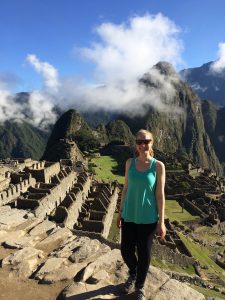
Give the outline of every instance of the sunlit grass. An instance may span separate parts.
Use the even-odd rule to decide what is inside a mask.
[[[177,264],[166,262],[168,261],[158,259],[157,257],[152,257],[151,262],[152,265],[156,267],[161,269],[166,270],[182,273],[185,273],[189,275],[196,275],[194,267],[191,265],[190,265],[187,267],[182,267]]]
[[[99,157],[95,157],[91,159],[91,163],[93,163],[97,166],[94,168],[97,178],[101,179],[99,180],[104,180],[105,182],[117,180],[119,183],[123,184],[124,182],[124,176],[118,175],[113,172],[114,169],[116,171],[118,164],[116,160],[109,156],[101,156]]]
[[[188,221],[200,219],[198,218],[200,217],[191,215],[187,210],[186,211],[184,208],[182,212],[182,208],[176,200],[166,200],[165,207],[165,213],[166,217],[170,219],[170,221],[172,221],[176,220],[181,222],[184,221]]]
[[[225,295],[222,295],[221,293],[208,289],[194,285],[190,285],[191,287],[204,295],[204,296],[209,297],[213,297],[213,299],[218,300],[220,300],[225,299]]]
[[[209,257],[210,253],[209,249],[206,247],[201,246],[193,242],[188,238],[181,233],[179,231],[178,233],[181,239],[186,246],[189,250],[194,258],[199,261],[201,266],[206,266],[209,268],[204,270],[204,273],[210,275],[210,273],[213,274],[217,273],[217,274],[225,283],[225,277],[223,274],[223,269],[221,268]]]

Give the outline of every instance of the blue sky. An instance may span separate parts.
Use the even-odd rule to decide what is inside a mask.
[[[190,0],[186,1],[174,0],[124,0],[118,1],[96,0],[47,0],[43,1],[37,0],[2,0],[0,11],[0,79],[3,78],[14,91],[39,89],[43,84],[43,79],[27,59],[27,55],[34,54],[42,62],[47,62],[55,68],[60,76],[76,76],[85,81],[94,82],[93,72],[102,68],[96,68],[96,60],[85,57],[76,49],[91,48],[94,42],[102,43],[100,35],[96,34],[95,29],[105,23],[128,26],[129,20],[135,16],[155,15],[160,13],[174,23],[176,27],[180,32],[176,34],[176,39],[184,46],[178,51],[183,62],[177,62],[176,69],[191,67],[196,67],[217,58],[218,44],[225,42],[225,0]],[[146,62],[146,68],[151,67],[152,60]],[[130,64],[136,64],[132,60]]]

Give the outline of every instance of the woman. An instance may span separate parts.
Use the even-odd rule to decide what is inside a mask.
[[[164,164],[153,157],[153,152],[152,148],[153,142],[153,137],[151,132],[141,129],[136,135],[136,146],[137,158],[127,159],[125,174],[125,184],[122,192],[120,210],[117,222],[118,227],[121,227],[121,254],[129,270],[129,277],[123,287],[123,293],[129,294],[135,287],[135,300],[141,300],[145,299],[144,285],[149,267],[151,256],[151,249],[155,232],[161,240],[165,238],[166,230],[164,223],[165,195],[164,197],[165,175],[165,169]],[[134,251],[137,246],[137,257]]]

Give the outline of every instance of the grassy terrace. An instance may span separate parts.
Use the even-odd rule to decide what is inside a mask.
[[[204,270],[204,272],[206,275],[206,277],[210,276],[210,274],[216,275],[222,279],[225,283],[225,278],[223,269],[218,266],[209,256],[210,255],[210,251],[205,247],[199,245],[195,243],[182,234],[183,233],[178,232],[179,235],[181,239],[186,246],[189,250],[194,258],[199,261],[201,266],[208,266],[208,269]]]
[[[118,175],[113,172],[114,169],[116,171],[118,165],[116,161],[112,157],[108,156],[102,156],[100,157],[95,157],[91,159],[91,163],[95,164],[96,165],[94,168],[96,175],[99,179],[106,181],[104,182],[117,180],[119,183],[123,184],[124,182],[124,176]]]
[[[109,234],[108,239],[108,240],[112,240],[111,241],[119,243],[120,231],[118,227],[117,228],[117,223],[118,213],[114,213],[113,219]]]
[[[156,257],[152,257],[151,260],[151,264],[156,267],[161,269],[166,270],[182,273],[185,273],[189,275],[196,275],[194,267],[191,265],[185,268],[180,266],[179,265],[170,263],[165,261],[166,260],[161,260]]]
[[[199,218],[200,217],[191,215],[189,212],[184,209],[182,213],[182,208],[176,200],[166,200],[165,209],[165,213],[166,217],[170,219],[170,221],[172,221],[176,220],[181,222],[184,221],[189,221],[199,219]]]

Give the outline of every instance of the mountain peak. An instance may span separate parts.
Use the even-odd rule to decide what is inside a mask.
[[[175,75],[177,74],[173,66],[173,65],[168,62],[164,61],[162,61],[158,62],[156,65],[155,64],[153,68],[157,69],[162,75],[171,76]]]

